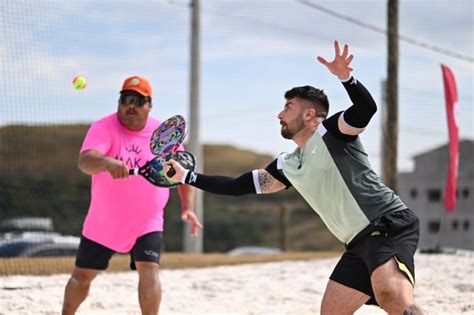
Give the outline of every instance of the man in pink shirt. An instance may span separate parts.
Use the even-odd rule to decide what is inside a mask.
[[[151,134],[161,122],[148,116],[152,108],[152,88],[147,80],[136,75],[125,80],[121,89],[117,112],[103,118],[93,123],[88,131],[80,151],[78,166],[81,171],[92,176],[90,207],[84,222],[81,241],[76,259],[76,265],[66,286],[62,314],[74,314],[79,306],[86,298],[92,281],[100,271],[107,269],[109,261],[114,253],[131,253],[131,269],[137,269],[139,276],[139,284],[138,288],[140,308],[143,314],[158,314],[161,297],[161,287],[158,274],[163,230],[163,213],[169,197],[169,189],[153,186],[140,176],[129,176],[128,169],[140,167],[154,157],[149,148]],[[182,207],[182,219],[192,224],[191,234],[195,237],[202,226],[193,210],[194,206],[195,188],[187,185],[179,185],[178,190]]]

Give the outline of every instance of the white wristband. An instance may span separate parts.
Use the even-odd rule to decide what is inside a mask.
[[[183,174],[183,176],[180,180],[180,181],[182,184],[186,184],[186,183],[185,181],[187,176],[189,172],[189,170],[185,170]]]
[[[342,80],[340,78],[340,81],[344,83],[349,81],[351,79],[352,75],[352,73],[349,73],[349,75],[346,79]]]

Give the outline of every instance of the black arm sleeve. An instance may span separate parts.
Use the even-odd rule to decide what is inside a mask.
[[[253,180],[252,172],[248,172],[236,178],[221,176],[210,176],[202,174],[196,173],[189,171],[186,177],[185,183],[205,191],[216,194],[239,196],[247,194],[256,194],[256,192]]]
[[[356,136],[343,134],[339,129],[338,124],[338,120],[339,116],[343,114],[343,110],[339,112],[326,119],[322,122],[324,126],[328,131],[329,132],[338,138],[347,142],[352,141],[358,137]]]
[[[377,109],[376,103],[367,89],[359,82],[352,76],[348,81],[342,83],[346,90],[350,98],[353,103],[353,105],[346,110],[343,115],[344,121],[349,125],[356,128],[365,128],[368,124],[370,120],[375,113]]]
[[[266,171],[276,179],[285,185],[285,189],[287,189],[290,187],[292,187],[292,185],[289,181],[285,176],[282,171],[278,169],[277,164],[277,159],[274,159],[265,169]]]

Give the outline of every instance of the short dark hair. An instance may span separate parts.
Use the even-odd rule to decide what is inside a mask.
[[[329,102],[327,96],[324,91],[308,85],[305,86],[295,87],[287,91],[284,96],[287,100],[293,98],[297,97],[308,101],[312,104],[314,108],[320,112],[320,116],[326,117],[329,111]]]

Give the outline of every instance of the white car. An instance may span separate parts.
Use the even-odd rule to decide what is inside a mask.
[[[0,257],[17,257],[62,256],[75,255],[79,246],[80,238],[73,236],[65,236],[52,232],[26,232],[15,234],[15,237],[5,238],[0,241]]]
[[[248,246],[244,246],[246,247],[238,247],[227,252],[227,254],[232,256],[243,255],[268,255],[281,254],[282,252],[281,250],[277,248],[268,247]]]

